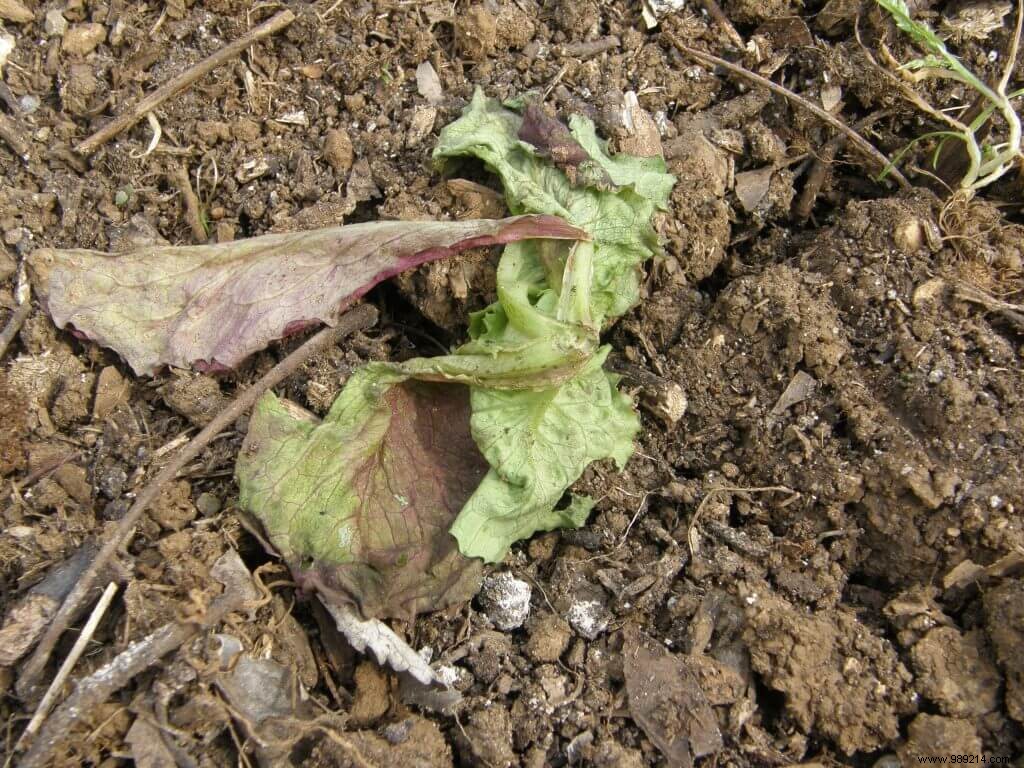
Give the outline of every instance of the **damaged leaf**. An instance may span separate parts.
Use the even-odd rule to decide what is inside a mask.
[[[214,370],[231,368],[270,342],[309,325],[334,323],[346,307],[376,284],[404,270],[470,248],[534,238],[579,238],[581,233],[555,217],[531,216],[501,220],[375,222],[264,236],[222,244],[194,246],[152,246],[116,256],[90,250],[39,249],[29,257],[35,285],[58,327],[71,326],[86,337],[119,352],[138,374],[152,374],[163,365]]]
[[[632,452],[632,441],[640,425],[629,398],[617,391],[618,376],[601,370],[609,349],[605,346],[574,379],[557,388],[522,392],[474,388],[472,396],[473,413],[472,420],[473,436],[492,469],[462,511],[452,529],[463,550],[491,562],[499,561],[512,543],[537,531],[583,526],[594,502],[586,497],[573,498],[565,509],[556,508],[565,491],[592,461],[610,457],[622,468]]]
[[[708,702],[690,658],[670,653],[658,643],[652,641],[633,626],[627,629],[623,651],[625,681],[631,715],[666,759],[668,765],[681,768],[690,768],[694,760],[722,749],[723,742],[716,715]]]
[[[639,301],[640,266],[659,250],[651,217],[666,206],[674,181],[661,157],[610,156],[589,120],[574,116],[568,129],[531,106],[523,117],[477,92],[461,118],[443,129],[434,157],[441,164],[466,156],[478,158],[500,177],[511,212],[557,215],[587,232],[591,239],[571,246],[543,241],[510,244],[503,253],[497,276],[499,302],[474,316],[470,328],[471,341],[455,355],[467,349],[495,349],[495,359],[507,359],[506,379],[518,377],[518,392],[477,385],[473,389],[473,434],[492,468],[451,529],[465,555],[499,561],[512,543],[539,530],[583,525],[590,510],[586,500],[573,500],[566,509],[555,509],[566,491],[591,461],[612,457],[621,467],[630,455],[639,420],[626,399],[615,390],[617,379],[600,370],[608,350],[597,347],[597,331]],[[568,378],[542,380],[505,352],[526,339],[546,339],[550,349],[579,348],[587,328],[592,346],[587,359]],[[586,163],[601,170],[602,182],[597,183],[592,172],[570,175],[558,165],[580,168]]]
[[[448,528],[487,470],[470,432],[468,390],[424,382],[405,382],[385,365],[363,368],[353,376],[322,422],[295,406],[268,393],[256,407],[236,467],[241,505],[260,520],[269,540],[288,564],[300,585],[318,590],[328,603],[354,605],[365,617],[408,617],[472,598],[479,586],[480,562],[461,555]]]

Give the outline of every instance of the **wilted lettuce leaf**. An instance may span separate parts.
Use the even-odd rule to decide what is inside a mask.
[[[657,239],[651,220],[656,210],[665,207],[674,182],[661,157],[610,156],[590,121],[575,116],[566,129],[530,106],[525,118],[477,92],[463,116],[442,131],[434,158],[441,163],[464,156],[478,157],[502,179],[509,209],[515,213],[544,213],[559,216],[586,231],[592,240],[570,246],[535,240],[506,246],[497,277],[499,301],[473,318],[468,348],[502,349],[525,326],[539,333],[559,334],[557,323],[591,330],[595,344],[592,358],[569,379],[560,379],[556,386],[523,370],[517,392],[479,386],[473,387],[473,433],[492,468],[451,528],[464,554],[499,561],[512,543],[538,530],[583,525],[590,507],[576,499],[565,510],[555,508],[567,490],[591,461],[613,457],[621,467],[630,456],[639,421],[626,399],[615,390],[617,378],[599,369],[608,351],[596,349],[596,333],[601,327],[630,309],[639,299],[640,266],[658,250]],[[565,344],[553,336],[552,345]]]
[[[241,506],[259,518],[269,540],[303,586],[316,588],[328,602],[355,604],[365,617],[407,617],[471,598],[479,587],[480,562],[461,555],[448,528],[488,468],[470,434],[468,389],[425,382],[403,382],[385,366],[370,366],[355,373],[322,422],[293,405],[267,394],[256,407],[236,467]]]
[[[215,245],[146,247],[126,254],[110,255],[95,251],[39,249],[29,257],[36,285],[58,327],[69,325],[92,340],[117,350],[138,374],[151,374],[164,364],[215,369],[230,368],[271,341],[310,324],[334,323],[344,309],[376,284],[404,270],[473,247],[506,243],[527,238],[578,238],[582,234],[555,217],[528,217],[496,220],[375,222],[264,236]]]
[[[502,559],[509,545],[538,531],[564,527],[579,527],[585,522],[593,502],[584,497],[574,497],[566,509],[556,508],[563,495],[591,461],[611,457],[623,468],[632,452],[632,441],[640,425],[629,399],[615,388],[619,378],[600,369],[609,349],[604,347],[578,375],[560,387],[524,392],[474,388],[472,395],[472,430],[474,438],[492,467],[451,528],[463,551],[492,562]]]
[[[567,490],[591,461],[612,457],[621,467],[628,460],[639,422],[628,398],[617,391],[617,377],[601,369],[609,348],[599,346],[599,329],[637,303],[640,265],[658,249],[650,216],[665,204],[673,182],[660,158],[610,157],[587,120],[573,121],[570,134],[535,114],[523,133],[523,117],[478,94],[460,119],[442,131],[437,159],[477,156],[501,177],[512,212],[555,215],[585,231],[591,239],[569,242],[538,239],[507,244],[497,274],[498,302],[472,317],[469,341],[449,355],[394,364],[372,363],[350,380],[321,426],[292,416],[283,404],[268,396],[254,414],[238,470],[242,505],[257,515],[301,580],[315,585],[336,600],[355,600],[366,614],[399,615],[444,605],[472,595],[476,583],[467,576],[474,558],[499,561],[512,543],[537,531],[584,524],[593,502],[585,497],[564,498]],[[473,461],[464,454],[465,432],[445,433],[454,417],[435,419],[447,395],[472,408],[468,431],[479,450]],[[411,380],[439,381],[427,399]],[[456,486],[459,493],[408,489],[444,487]],[[413,449],[406,436],[417,434]]]

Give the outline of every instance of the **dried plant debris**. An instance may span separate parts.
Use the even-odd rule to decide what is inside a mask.
[[[633,718],[664,756],[669,765],[690,768],[695,759],[721,750],[723,742],[716,715],[709,704],[692,661],[687,657],[673,654],[634,627],[627,628],[623,651],[625,680],[630,712]]]

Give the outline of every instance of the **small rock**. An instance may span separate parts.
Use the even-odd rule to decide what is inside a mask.
[[[233,137],[240,142],[247,143],[255,142],[261,134],[262,130],[260,124],[253,120],[246,118],[241,118],[233,123],[231,130]]]
[[[339,175],[347,173],[352,166],[354,157],[353,144],[347,132],[343,129],[333,129],[327,133],[324,141],[323,152],[325,158],[334,171]]]
[[[62,465],[55,470],[53,476],[57,482],[72,499],[84,506],[90,503],[92,495],[92,486],[88,479],[86,470],[82,467],[70,463]]]
[[[567,615],[568,620],[573,629],[582,637],[588,640],[594,640],[607,629],[609,621],[609,614],[603,605],[594,599],[572,602]]]
[[[417,89],[419,94],[427,100],[430,105],[437,105],[444,101],[444,97],[443,88],[439,77],[436,71],[429,61],[424,61],[418,65],[416,72]]]
[[[218,513],[221,508],[221,502],[219,498],[209,492],[203,492],[196,500],[196,506],[201,515],[206,517],[210,517]]]
[[[415,147],[432,132],[437,114],[437,109],[433,107],[418,107],[414,112],[406,137],[406,147]]]
[[[529,615],[532,590],[528,583],[515,577],[508,571],[485,578],[481,590],[481,601],[487,616],[494,625],[500,629],[506,631],[518,628],[524,623]]]
[[[512,747],[513,739],[511,719],[507,710],[499,705],[494,705],[473,713],[465,727],[465,734],[472,752],[483,764],[502,767],[517,764],[517,759]]]
[[[18,0],[0,0],[0,19],[3,19],[18,23],[27,23],[34,20],[34,13]]]
[[[526,645],[526,654],[535,661],[545,663],[556,662],[567,649],[572,633],[568,623],[560,617],[552,615],[546,615],[531,623],[529,630],[530,636]]]
[[[196,132],[199,139],[206,145],[212,145],[220,141],[229,141],[231,137],[231,127],[228,123],[220,121],[211,121],[201,120],[196,123]]]
[[[187,481],[182,480],[165,486],[153,504],[150,513],[151,518],[165,529],[172,531],[180,531],[197,516],[197,511],[191,500],[191,487]]]
[[[186,373],[172,379],[169,383],[158,390],[168,406],[197,426],[205,426],[223,409],[228,399],[220,390],[218,382],[210,376]]]
[[[62,40],[62,49],[66,52],[73,55],[84,56],[92,52],[106,37],[106,29],[102,24],[91,22],[72,25],[65,33]]]
[[[641,403],[649,412],[661,421],[668,427],[672,427],[680,421],[686,413],[688,406],[688,400],[681,386],[675,382],[664,380],[649,385],[645,385],[641,393]]]
[[[93,406],[93,420],[104,420],[118,405],[128,402],[129,384],[114,366],[106,366],[99,374]]]
[[[30,115],[35,113],[41,105],[41,100],[36,96],[32,94],[27,94],[19,99],[19,106],[25,115]]]
[[[67,29],[68,23],[60,9],[51,9],[46,14],[44,21],[44,30],[47,36],[63,36]]]

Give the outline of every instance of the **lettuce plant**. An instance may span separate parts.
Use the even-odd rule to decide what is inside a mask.
[[[609,349],[599,342],[599,331],[638,302],[641,264],[658,251],[651,216],[666,205],[673,183],[661,157],[610,156],[588,119],[574,118],[568,129],[533,106],[521,114],[477,93],[462,117],[443,130],[434,157],[441,168],[462,158],[477,158],[500,178],[511,213],[557,216],[589,237],[573,242],[533,239],[507,244],[497,270],[497,302],[471,318],[468,342],[447,356],[368,365],[351,379],[320,426],[295,416],[272,394],[255,411],[237,471],[242,503],[263,521],[273,543],[319,587],[345,592],[366,613],[403,614],[430,602],[436,608],[468,597],[477,587],[467,575],[473,561],[501,561],[511,544],[540,530],[583,525],[594,502],[585,497],[563,498],[590,462],[611,457],[621,468],[631,455],[639,421],[629,399],[617,390],[618,377],[602,368]],[[408,410],[436,408],[429,399],[394,398],[396,388],[409,387],[414,379],[468,385],[464,423],[451,408],[453,400],[465,397],[451,391],[444,420]],[[465,423],[483,463],[446,452],[467,446],[456,426]],[[401,459],[391,450],[385,423],[407,435]],[[373,591],[346,577],[355,561]],[[375,591],[383,588],[391,596],[382,601]],[[430,595],[416,605],[428,583]]]
[[[404,269],[475,246],[506,244],[497,271],[497,302],[472,317],[467,342],[446,356],[370,364],[353,374],[323,420],[268,393],[255,408],[236,467],[241,506],[261,522],[270,543],[289,564],[299,582],[320,591],[330,604],[356,606],[365,617],[408,616],[468,599],[476,592],[482,561],[500,561],[511,544],[540,530],[583,525],[594,502],[565,494],[590,462],[611,457],[621,468],[631,455],[639,420],[628,397],[617,390],[618,377],[602,368],[610,348],[600,344],[600,331],[638,302],[642,264],[659,250],[651,217],[665,207],[674,182],[661,157],[611,156],[590,121],[576,116],[566,127],[533,104],[517,111],[477,93],[461,117],[442,131],[434,156],[439,168],[474,157],[499,177],[513,218],[495,221],[382,222],[255,238],[225,245],[151,248],[115,257],[93,251],[40,249],[31,258],[37,283],[55,321],[122,353],[137,373],[151,373],[163,365],[228,368],[279,337],[312,323],[333,322],[344,308],[376,283]]]

